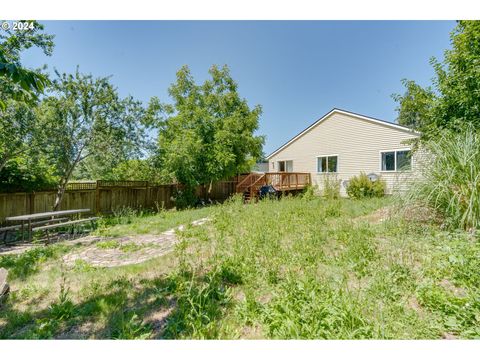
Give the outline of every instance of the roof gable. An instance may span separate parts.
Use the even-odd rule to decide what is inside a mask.
[[[332,110],[323,116],[308,127],[267,156],[266,159],[269,159],[288,146],[300,138],[314,128],[320,124],[332,115],[336,113],[338,114],[347,115],[355,119],[366,121],[380,125],[389,127],[406,132],[415,134],[420,135],[421,134],[408,127],[400,125],[383,120],[378,119],[355,113],[340,109],[334,108]]]

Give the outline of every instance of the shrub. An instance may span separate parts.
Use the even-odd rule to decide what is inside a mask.
[[[198,200],[198,198],[195,193],[195,189],[194,188],[183,186],[185,187],[179,188],[177,189],[174,196],[175,204],[177,210],[180,210],[189,208],[194,207]]]
[[[106,216],[102,217],[98,220],[97,224],[101,231],[102,231],[110,226],[119,225],[126,225],[134,223],[139,218],[150,215],[154,212],[149,209],[140,209],[138,210],[127,206],[123,206],[117,208],[113,210],[112,216]]]
[[[380,197],[384,196],[385,192],[385,182],[379,179],[375,181],[370,180],[366,174],[363,171],[359,176],[355,176],[350,179],[346,191],[350,198],[357,199],[369,197]]]
[[[19,156],[7,162],[4,167],[0,172],[0,192],[26,192],[48,190],[56,189],[58,181],[57,177],[53,173],[52,168],[48,165],[44,159],[35,159],[25,156]]]
[[[323,196],[329,199],[338,199],[340,196],[340,182],[336,177],[332,177],[328,175],[326,175],[323,181]]]
[[[305,200],[309,201],[315,199],[316,197],[315,192],[316,194],[317,187],[312,185],[307,185],[304,189],[302,194],[302,198]]]
[[[446,226],[450,228],[465,229],[480,228],[480,135],[472,126],[460,132],[443,131],[437,138],[428,141],[423,144],[423,151],[427,154],[420,164],[420,176],[414,183],[407,194],[407,199],[412,203],[421,204],[432,209],[443,218]]]

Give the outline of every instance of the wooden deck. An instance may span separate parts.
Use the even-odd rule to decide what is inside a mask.
[[[266,173],[251,173],[247,175],[237,184],[236,189],[237,193],[241,193],[245,194],[247,200],[258,196],[258,192],[261,187],[267,185],[271,185],[276,191],[286,192],[300,190],[311,184],[311,173],[283,172],[268,172]]]

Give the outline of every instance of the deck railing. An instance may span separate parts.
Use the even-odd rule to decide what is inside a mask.
[[[252,193],[258,191],[263,185],[271,185],[278,191],[286,191],[302,189],[311,183],[311,173],[282,172],[268,172],[266,173],[252,173],[241,181],[237,186],[237,192],[242,192],[248,191]]]
[[[266,174],[262,173],[251,173],[247,176],[237,184],[236,189],[237,193],[242,193],[250,189],[251,186]]]
[[[311,177],[310,173],[282,172],[277,172],[275,173],[265,173],[265,181],[264,185],[272,185],[277,191],[288,190],[293,190],[302,189],[311,183]]]

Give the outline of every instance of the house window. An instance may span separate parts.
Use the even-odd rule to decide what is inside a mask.
[[[411,170],[411,154],[410,150],[405,150],[403,151],[397,151],[396,154],[396,163],[397,171],[406,171]]]
[[[338,156],[334,155],[335,156],[325,156],[317,157],[317,172],[320,173],[335,173],[337,172],[338,164]]]
[[[287,160],[285,161],[278,161],[278,171],[281,172],[293,172],[293,161],[291,160]]]
[[[394,151],[392,152],[384,152],[381,154],[382,158],[382,171],[395,171],[395,153]]]
[[[411,170],[411,150],[397,150],[391,151],[381,152],[381,171],[406,171]]]

